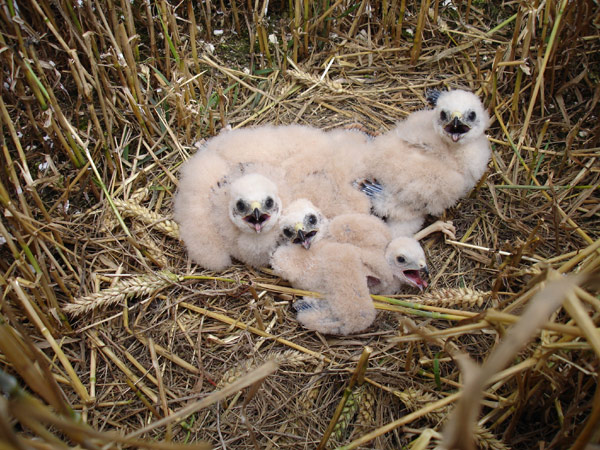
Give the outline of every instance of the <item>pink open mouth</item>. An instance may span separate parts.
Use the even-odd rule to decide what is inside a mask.
[[[421,291],[428,286],[428,283],[424,280],[422,279],[420,275],[420,271],[416,270],[407,270],[403,272],[403,273],[406,278],[409,282],[410,283],[421,290]]]
[[[466,133],[470,130],[469,126],[457,120],[453,121],[444,127],[445,132],[450,135],[453,142],[457,142]]]
[[[258,233],[260,232],[265,224],[270,218],[270,214],[261,214],[258,218],[254,215],[249,215],[244,217],[243,220],[252,228]]]
[[[317,230],[313,230],[308,233],[304,234],[299,232],[299,237],[296,237],[293,241],[294,244],[301,244],[304,248],[308,250],[310,247],[312,243],[313,237],[317,234]]]

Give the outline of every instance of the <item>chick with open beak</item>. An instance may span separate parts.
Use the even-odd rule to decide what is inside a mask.
[[[442,110],[440,113],[440,119],[444,125],[443,126],[444,130],[453,142],[458,142],[464,134],[465,135],[472,128],[463,121],[463,114],[459,111],[452,111],[449,115],[446,111]]]
[[[300,199],[291,203],[281,218],[280,223],[283,239],[292,243],[301,245],[308,250],[313,243],[322,235],[326,220],[322,214],[308,200]]]
[[[269,231],[277,222],[281,209],[281,202],[278,195],[276,186],[270,180],[259,174],[249,174],[237,180],[232,184],[230,196],[230,206],[229,211],[232,222],[243,232],[258,233]]]
[[[242,217],[242,220],[248,224],[256,233],[260,233],[266,221],[270,220],[270,215],[262,211],[263,207],[260,202],[256,201],[252,202],[249,208],[247,208],[245,203],[241,200],[238,200],[238,204],[236,204],[237,211],[244,212],[251,211],[250,213]],[[267,203],[270,205],[273,199],[267,198],[265,202],[265,207],[268,207]]]
[[[407,284],[416,287],[422,291],[427,287],[428,283],[424,278],[427,278],[429,274],[427,266],[424,252],[420,244],[414,239],[410,237],[398,237],[390,242],[385,253],[388,263],[392,269],[394,276],[400,284]]]
[[[478,98],[469,92],[458,90],[440,93],[437,95],[434,112],[438,113],[435,118],[435,126],[442,137],[448,141],[455,143],[466,140],[473,139],[481,135],[487,126],[489,120],[487,114]]]

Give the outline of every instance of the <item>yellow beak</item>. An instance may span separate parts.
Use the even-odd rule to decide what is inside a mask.
[[[451,119],[456,119],[454,118],[462,119],[462,113],[458,111],[455,111],[451,113]]]
[[[256,201],[251,203],[250,208],[252,210],[256,209],[260,210],[261,208],[261,203]]]

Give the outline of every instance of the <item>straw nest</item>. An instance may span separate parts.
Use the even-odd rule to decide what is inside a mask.
[[[472,448],[582,448],[599,440],[600,393],[598,389],[600,304],[597,287],[600,258],[598,80],[600,65],[597,5],[595,1],[451,2],[428,1],[218,2],[40,1],[3,2],[1,8],[2,122],[1,222],[0,379],[0,437],[11,448],[117,447],[280,448]],[[269,273],[237,265],[225,273],[209,273],[189,263],[170,212],[179,166],[200,143],[227,124],[238,127],[270,123],[305,123],[325,129],[360,124],[373,133],[383,131],[410,112],[425,106],[424,91],[433,87],[461,87],[475,91],[489,108],[493,121],[489,137],[494,149],[489,171],[470,195],[444,214],[457,226],[457,242],[431,235],[424,243],[433,277],[424,295],[409,291],[395,299],[378,297],[379,319],[366,333],[345,338],[326,337],[300,328],[289,305],[299,293]]]

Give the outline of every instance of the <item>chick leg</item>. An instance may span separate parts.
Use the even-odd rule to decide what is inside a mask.
[[[452,239],[456,239],[455,232],[456,234],[456,230],[451,221],[446,221],[446,222],[438,220],[432,224],[416,233],[413,237],[417,240],[420,240],[429,235],[435,232],[439,231],[446,235]]]

